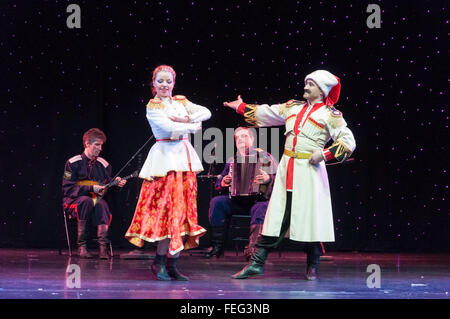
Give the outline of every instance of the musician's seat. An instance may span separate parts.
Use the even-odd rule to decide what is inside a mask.
[[[249,242],[250,226],[251,216],[249,215],[236,214],[231,216],[230,223],[230,230],[235,249],[236,255],[237,257],[239,254],[239,247],[240,247],[239,243],[244,243],[244,245]],[[277,249],[279,257],[281,257],[281,243]]]
[[[249,239],[250,225],[251,215],[234,214],[231,215],[229,231],[233,241],[236,254],[237,257],[239,253],[239,243],[244,243],[244,244],[248,243]]]
[[[63,204],[62,210],[63,214],[63,219],[65,231],[66,240],[68,249],[68,253],[69,257],[72,257],[72,246],[70,233],[69,228],[70,223],[71,224],[75,224],[76,226],[77,220],[74,216],[73,218],[71,214],[67,212],[68,209],[73,208],[73,207]],[[115,255],[113,255],[113,251],[111,241],[109,241],[110,256],[111,258]],[[60,245],[59,250],[59,255],[62,255],[62,250]],[[77,236],[75,233],[75,237]]]

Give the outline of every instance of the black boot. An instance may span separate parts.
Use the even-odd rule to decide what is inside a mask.
[[[226,234],[227,236],[226,227],[224,226],[221,226],[217,227],[211,227],[211,243],[213,247],[212,248],[205,256],[206,258],[210,258],[214,256],[218,258],[222,257],[224,254],[224,247],[226,240]]]
[[[108,230],[109,226],[105,224],[98,225],[97,232],[99,247],[99,258],[102,259],[109,259],[108,249],[109,245],[108,234]]]
[[[240,271],[232,276],[233,279],[246,279],[246,278],[258,275],[262,275],[263,273],[263,267],[265,263],[268,256],[268,252],[267,248],[257,247],[255,253],[251,256],[249,264]]]
[[[306,275],[305,273],[306,280],[313,281],[317,279],[317,268],[314,268],[310,266],[307,266]]]
[[[306,275],[305,273],[306,280],[313,281],[317,279],[317,272],[319,264],[320,256],[320,254],[313,250],[310,250],[307,254],[307,264]]]
[[[188,281],[189,279],[188,277],[180,273],[177,268],[177,262],[178,258],[167,258],[167,271],[170,277],[178,281]]]
[[[87,247],[87,221],[85,220],[80,220],[78,221],[77,230],[77,238],[78,254],[80,258],[89,259],[93,258],[93,256],[88,252]]]
[[[319,262],[320,255],[314,255],[312,256],[307,256],[307,267],[305,275],[306,279],[306,280],[313,281],[317,279],[317,273]]]
[[[156,254],[154,261],[154,262],[151,267],[152,272],[154,273],[158,280],[165,281],[169,281],[172,279],[171,278],[168,274],[166,268],[166,255],[160,255]]]
[[[261,233],[263,224],[255,224],[250,226],[250,230],[249,241],[248,245],[244,248],[244,255],[247,261],[249,261],[251,257],[254,253],[256,249],[255,245],[256,245],[258,238]]]

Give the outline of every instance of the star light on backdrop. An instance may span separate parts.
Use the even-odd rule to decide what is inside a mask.
[[[355,134],[357,145],[354,164],[329,167],[337,241],[328,248],[350,250],[447,250],[449,218],[448,191],[448,110],[446,106],[446,35],[444,30],[448,25],[448,7],[445,1],[402,2],[395,4],[388,1],[286,1],[41,1],[1,1],[0,49],[3,66],[0,138],[3,152],[0,185],[5,200],[0,215],[0,245],[5,246],[25,245],[38,246],[56,245],[60,210],[62,169],[66,159],[82,151],[81,135],[89,127],[100,127],[109,136],[102,152],[117,171],[151,133],[145,118],[145,105],[150,97],[150,72],[159,64],[172,64],[177,71],[177,81],[174,92],[210,108],[214,115],[203,127],[236,127],[243,124],[242,118],[222,106],[223,101],[234,100],[239,93],[249,103],[277,103],[302,97],[304,76],[316,69],[326,69],[339,76],[342,82],[341,98],[337,106]],[[123,234],[133,215],[139,186],[130,182],[129,187],[111,197],[113,243],[124,244]],[[381,7],[381,28],[372,30],[366,26],[367,7],[372,2]],[[67,5],[77,3],[81,10],[81,27],[70,29],[66,26]],[[208,198],[199,198],[199,223],[207,227]],[[142,164],[144,154],[134,163],[130,171]],[[208,187],[199,183],[199,189]]]

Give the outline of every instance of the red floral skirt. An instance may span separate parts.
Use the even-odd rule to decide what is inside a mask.
[[[132,222],[124,237],[137,247],[143,247],[144,241],[153,242],[170,238],[169,253],[173,255],[184,249],[189,249],[198,247],[200,237],[205,234],[206,230],[198,225],[197,212],[197,181],[195,172],[182,172],[170,171],[165,177],[157,177],[151,181],[144,180],[141,188],[140,195]],[[183,240],[182,236],[185,236],[185,243]]]

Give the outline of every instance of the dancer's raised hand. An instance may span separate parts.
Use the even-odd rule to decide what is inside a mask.
[[[235,110],[238,108],[241,103],[243,103],[243,101],[240,95],[238,95],[237,100],[231,102],[227,102],[229,101],[223,103],[223,105],[231,108]]]

